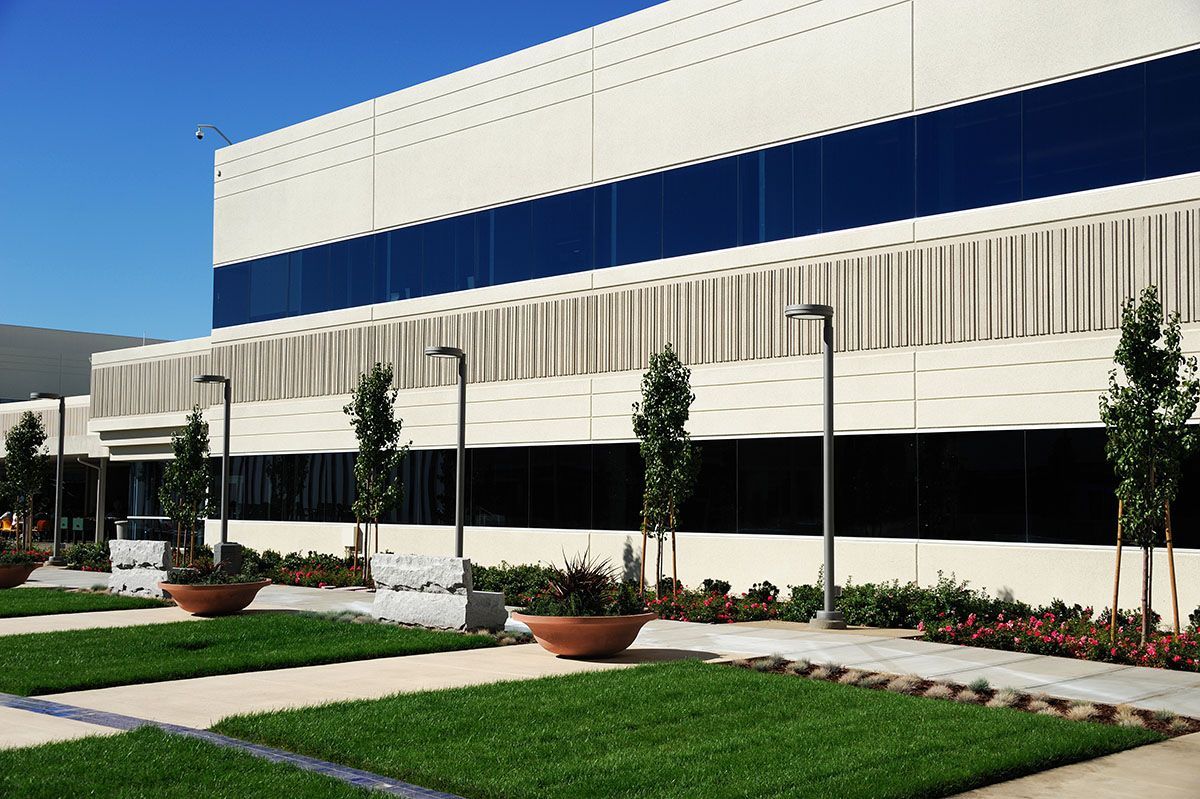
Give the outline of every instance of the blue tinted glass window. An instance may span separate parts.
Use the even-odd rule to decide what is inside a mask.
[[[216,328],[246,323],[249,319],[249,264],[242,263],[214,269],[213,310],[213,327]]]
[[[738,230],[737,219],[737,158],[726,158],[667,171],[663,176],[663,258],[736,246]]]
[[[532,202],[533,244],[533,278],[572,273],[590,269],[592,264],[593,189],[586,189],[544,198]]]
[[[653,260],[662,258],[662,174],[653,174],[598,187],[596,191],[596,267],[604,267]]]
[[[1144,160],[1144,65],[1137,65],[1025,91],[1023,95],[1024,145],[1023,198],[1036,198],[1141,180],[1145,175]]]
[[[475,247],[475,219],[474,214],[437,221],[423,225],[423,249],[422,294],[430,295],[471,288],[477,286]]]
[[[307,314],[329,310],[335,307],[331,302],[329,282],[330,262],[330,248],[327,244],[291,253],[293,275],[300,274],[300,313]]]
[[[913,121],[910,117],[826,136],[823,142],[823,230],[838,230],[910,218],[914,215],[914,168]]]
[[[353,249],[351,241],[343,241],[330,244],[330,262],[328,284],[328,290],[330,294],[328,304],[331,309],[338,309],[350,307],[350,285],[352,278],[352,259]]]
[[[1147,63],[1147,178],[1154,178],[1200,171],[1200,49]]]
[[[1013,94],[924,114],[916,118],[917,198],[917,215],[928,215],[1017,201],[1021,199],[1021,95]]]
[[[377,282],[382,275],[382,301],[395,301],[420,296],[422,248],[422,235],[420,227],[409,227],[380,234],[376,238]]]
[[[374,255],[373,236],[364,236],[348,241],[347,285],[348,297],[347,307],[355,307],[369,304],[375,301],[374,292]]]
[[[793,171],[793,236],[800,236],[821,232],[823,228],[821,191],[822,183],[822,139],[817,138],[791,144]]]
[[[740,232],[738,244],[748,244],[787,238],[793,236],[793,178],[792,145],[785,145],[738,156]]]
[[[285,254],[259,259],[250,263],[250,321],[260,321],[279,318],[287,316],[288,296],[288,256]]]
[[[481,281],[488,285],[508,283],[529,279],[532,273],[532,203],[522,202],[480,213],[477,225],[477,234]]]

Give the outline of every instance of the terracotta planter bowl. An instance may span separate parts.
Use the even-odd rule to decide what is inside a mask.
[[[589,617],[538,616],[513,612],[512,618],[527,625],[540,645],[546,650],[563,657],[582,658],[600,658],[614,655],[628,648],[634,641],[643,625],[658,617],[654,612],[619,616]]]
[[[0,565],[0,589],[12,588],[24,584],[34,569],[35,569],[41,564],[33,563],[31,564],[22,564]]]
[[[205,616],[217,616],[234,614],[246,608],[254,599],[258,591],[271,583],[270,578],[252,582],[209,585],[188,585],[159,582],[158,587],[167,592],[180,608],[194,615]]]

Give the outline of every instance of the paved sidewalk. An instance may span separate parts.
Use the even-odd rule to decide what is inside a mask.
[[[1132,797],[1153,797],[1157,799],[1196,799],[1200,794],[1200,732],[1154,744],[996,784],[958,795],[955,799],[1128,799]]]
[[[697,648],[730,656],[760,656],[777,654],[790,659],[804,658],[814,662],[966,683],[983,677],[995,688],[1010,687],[1065,698],[1166,710],[1200,718],[1200,673],[1157,669],[1028,654],[863,634],[808,630],[797,624],[792,630],[779,624],[769,627],[753,624],[710,625],[656,620],[644,628],[637,644],[680,649]]]

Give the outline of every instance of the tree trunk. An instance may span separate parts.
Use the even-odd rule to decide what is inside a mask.
[[[669,518],[671,538],[672,570],[672,595],[677,597],[678,591],[677,562],[676,545],[676,529],[674,508],[672,506]]]
[[[664,531],[658,530],[656,535],[657,541],[656,581],[655,590],[657,596],[661,594],[661,587],[664,575],[663,562],[665,538]]]
[[[1141,605],[1141,645],[1145,645],[1148,637],[1150,604],[1149,600],[1150,584],[1150,547],[1143,547],[1143,559]]]
[[[1122,551],[1121,523],[1123,511],[1123,503],[1119,500],[1118,509],[1116,553],[1116,563],[1114,579],[1113,599],[1110,616],[1110,644],[1115,645],[1115,639],[1117,623],[1117,615],[1119,600],[1119,593]]]
[[[642,543],[641,558],[639,566],[639,597],[644,599],[645,592],[644,588],[645,578],[648,529],[648,522],[647,517],[643,514],[642,527]]]

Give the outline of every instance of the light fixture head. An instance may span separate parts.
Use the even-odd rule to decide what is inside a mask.
[[[224,383],[228,382],[228,378],[222,375],[208,374],[201,374],[192,377],[192,381],[198,383]]]
[[[197,127],[195,134],[197,140],[203,140],[204,136],[203,128]]]
[[[31,400],[59,400],[64,399],[64,396],[56,393],[48,392],[33,392],[29,395]]]
[[[794,304],[786,307],[784,312],[786,317],[790,319],[807,320],[818,320],[831,319],[834,314],[833,306],[821,304]]]
[[[460,348],[449,346],[427,346],[424,351],[424,355],[432,357],[444,357],[463,358],[465,354]]]

